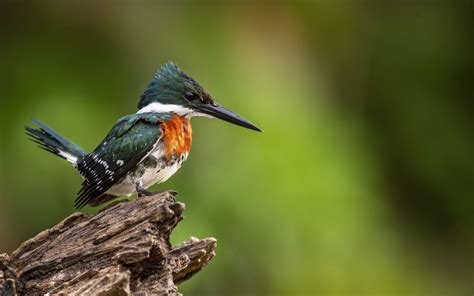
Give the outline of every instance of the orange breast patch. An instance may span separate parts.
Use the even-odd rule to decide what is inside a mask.
[[[173,114],[170,120],[161,123],[162,135],[165,147],[166,158],[171,159],[174,154],[178,156],[184,153],[189,153],[192,141],[192,129],[190,121],[185,116],[181,116]]]

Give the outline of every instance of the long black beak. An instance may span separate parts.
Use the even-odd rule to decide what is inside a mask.
[[[199,112],[215,117],[234,124],[253,130],[261,132],[261,129],[251,122],[230,110],[226,108],[215,102],[208,103],[204,103],[198,100],[194,102],[193,107]]]

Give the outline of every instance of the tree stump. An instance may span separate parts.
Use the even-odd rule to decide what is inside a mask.
[[[5,254],[0,254],[0,295],[180,295],[176,285],[188,279],[202,268],[213,258],[216,242],[215,238],[197,239],[193,237],[172,248],[169,238],[172,230],[182,219],[184,204],[175,201],[173,192],[164,192],[156,195],[142,197],[135,200],[115,202],[94,215],[76,212],[52,228],[44,231],[25,242],[9,256]]]

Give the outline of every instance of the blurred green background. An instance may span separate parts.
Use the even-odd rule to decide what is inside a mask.
[[[206,269],[179,287],[187,295],[472,295],[474,291],[474,237],[473,84],[474,48],[473,1],[368,1],[337,1],[256,3],[248,2],[181,2],[124,1],[108,2],[2,2],[0,9],[0,252],[11,252],[24,240],[53,225],[74,211],[72,204],[82,179],[66,162],[35,147],[22,132],[32,115],[91,151],[120,116],[136,112],[138,97],[158,67],[170,59],[203,84],[220,103],[250,119],[265,130],[260,134],[221,122],[199,118],[193,120],[194,139],[192,152],[185,166],[168,182],[152,189],[175,189],[186,206],[185,219],[173,233],[174,244],[192,236],[218,238],[217,256]]]

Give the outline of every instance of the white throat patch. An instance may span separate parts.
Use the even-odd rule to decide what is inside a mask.
[[[194,112],[193,110],[179,105],[171,104],[164,104],[156,102],[153,102],[140,109],[137,113],[145,113],[149,112],[164,113],[168,113],[172,112],[177,114],[181,116],[183,116]]]
[[[185,116],[189,118],[196,116],[208,117],[209,118],[213,118],[215,117],[209,115],[194,111],[194,110],[178,105],[172,104],[164,104],[157,102],[153,102],[140,109],[137,113],[137,114],[142,113],[152,112],[159,113],[170,113],[172,112],[176,114],[181,116]]]

